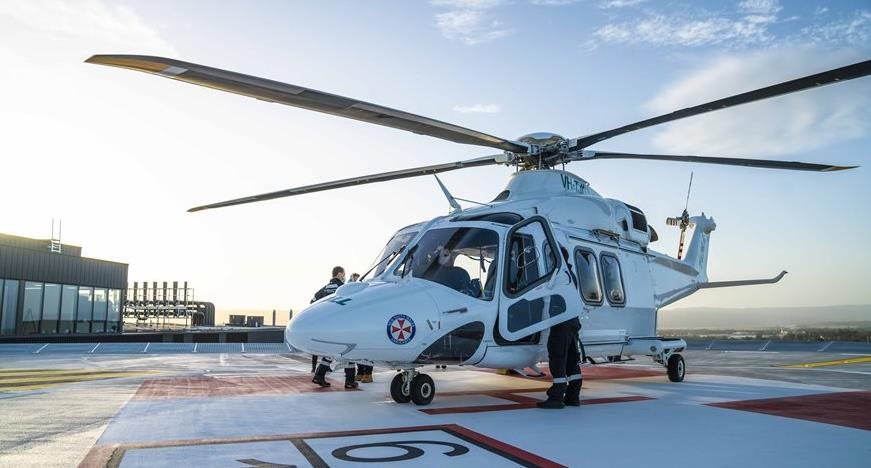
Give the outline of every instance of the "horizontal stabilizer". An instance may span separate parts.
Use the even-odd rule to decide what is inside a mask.
[[[701,289],[731,287],[742,286],[768,284],[773,284],[779,282],[787,273],[787,271],[783,271],[775,277],[768,279],[742,280],[732,281],[709,282],[701,283],[697,285],[699,289]]]

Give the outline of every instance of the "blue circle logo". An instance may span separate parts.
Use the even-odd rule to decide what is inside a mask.
[[[402,345],[409,343],[413,339],[416,330],[414,322],[411,318],[403,314],[396,314],[388,321],[387,328],[388,339],[395,344]]]

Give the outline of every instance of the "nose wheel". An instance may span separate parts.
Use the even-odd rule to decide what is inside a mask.
[[[413,402],[414,404],[423,406],[430,404],[434,397],[435,393],[435,387],[433,379],[426,374],[419,373],[413,369],[411,370],[403,370],[394,377],[391,382],[390,389],[391,397],[398,403],[404,403]]]

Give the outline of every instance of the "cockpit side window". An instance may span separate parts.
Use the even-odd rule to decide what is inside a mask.
[[[417,230],[403,232],[401,229],[388,242],[373,262],[375,269],[372,277],[376,277],[382,273],[391,263],[390,257],[398,254],[418,234]]]
[[[550,276],[557,265],[557,259],[547,240],[543,226],[538,222],[533,222],[515,231],[509,240],[506,262],[505,291],[511,296],[518,295],[535,286],[546,277]],[[543,240],[542,249],[537,244],[536,239]]]
[[[494,261],[498,256],[499,236],[494,230],[478,228],[461,227],[433,229],[424,233],[419,241],[409,252],[397,271],[397,275],[404,276],[410,272],[412,277],[428,280],[448,287],[466,295],[490,302],[494,296],[497,265]]]

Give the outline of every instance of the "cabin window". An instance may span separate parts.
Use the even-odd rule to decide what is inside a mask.
[[[616,306],[621,306],[625,304],[625,295],[620,264],[615,255],[602,253],[601,258],[602,272],[606,295],[610,304]]]
[[[603,293],[601,288],[599,271],[596,258],[593,252],[585,249],[577,248],[575,251],[575,262],[580,292],[583,299],[586,303],[598,305],[603,303]]]
[[[523,220],[522,216],[515,213],[507,212],[499,212],[497,213],[490,213],[482,215],[468,216],[457,217],[451,220],[454,221],[485,221],[508,225],[513,225],[518,223]]]
[[[507,200],[510,194],[510,190],[505,190],[501,192],[492,200],[494,202]]]
[[[636,207],[626,204],[631,216],[632,224],[633,228],[640,231],[647,232],[647,225],[646,217],[641,210]]]

